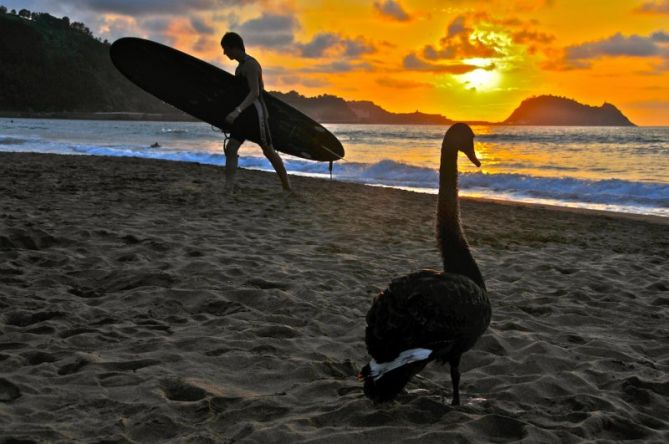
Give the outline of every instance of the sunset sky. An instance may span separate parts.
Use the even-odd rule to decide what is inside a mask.
[[[95,35],[110,41],[123,36],[141,36],[171,45],[232,71],[236,65],[223,56],[218,41],[227,29],[241,33],[247,44],[247,51],[262,62],[267,90],[296,91],[308,96],[331,93],[349,100],[370,100],[391,111],[439,113],[454,119],[503,121],[524,98],[542,94],[562,95],[592,105],[611,102],[634,122],[643,125],[669,125],[669,0],[493,0],[487,1],[441,0],[107,0],[0,0],[9,9],[27,9],[84,22]]]

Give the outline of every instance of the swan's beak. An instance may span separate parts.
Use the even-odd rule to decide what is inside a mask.
[[[481,163],[477,157],[475,152],[473,151],[475,150],[470,150],[472,151],[467,151],[466,154],[469,159],[476,167],[480,167],[481,165]]]

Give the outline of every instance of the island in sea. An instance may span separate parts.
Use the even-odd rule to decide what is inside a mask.
[[[145,92],[126,79],[115,69],[109,57],[109,42],[95,38],[92,33],[82,22],[70,22],[68,17],[56,18],[47,13],[32,12],[25,9],[8,12],[6,8],[0,8],[0,77],[3,86],[0,90],[0,117],[32,117],[161,120],[197,120]],[[326,123],[391,124],[425,124],[450,125],[455,121],[442,115],[424,113],[417,111],[410,113],[392,113],[370,101],[349,101],[333,95],[306,97],[295,91],[284,93],[273,90],[272,94],[318,121]],[[503,122],[467,122],[471,124],[518,125],[579,125],[634,126],[614,105],[606,103],[598,107],[581,104],[571,99],[549,95],[528,98]]]
[[[572,99],[550,95],[542,95],[524,100],[503,123],[509,125],[569,125],[592,126],[635,126],[620,110],[610,103],[605,103],[599,107],[582,104]]]

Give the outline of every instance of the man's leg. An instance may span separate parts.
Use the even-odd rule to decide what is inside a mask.
[[[270,146],[262,147],[263,152],[266,157],[271,163],[276,172],[281,180],[282,186],[284,190],[291,190],[291,186],[289,181],[285,167],[282,160],[277,151]]]
[[[242,143],[238,140],[234,138],[228,139],[228,141],[224,151],[226,158],[226,180],[225,187],[231,189],[234,187],[236,179],[236,175],[238,164],[238,151]]]

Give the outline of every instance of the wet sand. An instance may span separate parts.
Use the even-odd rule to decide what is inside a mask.
[[[222,167],[135,159],[2,153],[0,165],[0,440],[156,442],[165,440],[199,442],[507,442],[523,439],[539,443],[624,440],[669,441],[669,225],[663,220],[475,200],[462,201],[462,221],[488,286],[493,307],[492,326],[462,361],[462,407],[450,407],[451,391],[448,367],[430,365],[393,404],[375,406],[364,397],[355,373],[368,360],[363,339],[364,317],[373,297],[394,277],[423,268],[441,267],[433,232],[436,196],[293,176],[296,195],[284,195],[274,174],[240,170],[240,193],[224,195]]]

